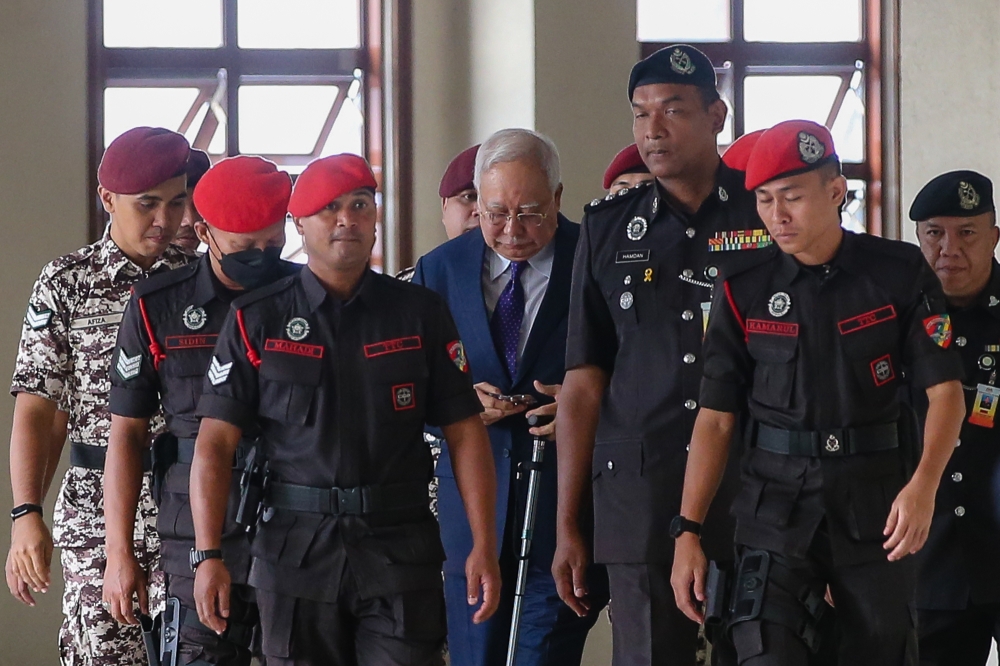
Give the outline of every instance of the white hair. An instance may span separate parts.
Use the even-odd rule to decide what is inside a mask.
[[[559,153],[553,141],[543,134],[523,128],[508,128],[496,132],[483,142],[477,154],[474,173],[474,185],[477,191],[480,189],[481,176],[497,164],[525,160],[534,161],[546,174],[550,191],[555,192],[561,181],[561,174]]]

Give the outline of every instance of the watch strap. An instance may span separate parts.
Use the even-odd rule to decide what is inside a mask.
[[[10,514],[12,521],[14,521],[30,513],[37,513],[42,516],[44,508],[40,505],[31,503],[24,503],[11,510]]]

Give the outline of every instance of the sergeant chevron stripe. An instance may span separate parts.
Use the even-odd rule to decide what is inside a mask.
[[[116,366],[117,372],[123,380],[129,380],[135,378],[140,372],[142,358],[140,353],[133,357],[128,356],[122,348]]]
[[[38,330],[48,325],[52,316],[52,310],[48,309],[38,309],[34,306],[29,304],[26,314],[26,320],[29,326],[34,330]]]
[[[216,386],[223,383],[227,380],[233,364],[233,362],[229,362],[224,364],[220,363],[217,357],[213,356],[207,375],[213,386]]]

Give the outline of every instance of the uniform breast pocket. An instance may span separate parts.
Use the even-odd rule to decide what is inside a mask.
[[[409,420],[422,421],[425,410],[429,373],[423,355],[411,351],[387,355],[383,357],[371,359],[370,375],[375,412],[397,423],[401,420]]]
[[[864,396],[879,399],[889,398],[895,395],[898,372],[898,360],[894,352],[897,346],[898,336],[898,324],[894,318],[862,329],[840,334],[840,339],[843,350],[850,363],[852,372]]]
[[[748,342],[748,350],[755,362],[753,385],[751,395],[754,400],[763,405],[776,408],[786,408],[790,405],[795,379],[795,361],[798,345],[798,337],[789,335],[750,334]]]
[[[322,359],[290,353],[264,351],[259,371],[260,378],[259,412],[262,417],[295,425],[305,425],[312,417],[314,398],[322,376]]]
[[[195,411],[211,356],[211,350],[206,350],[206,354],[195,351],[181,351],[168,354],[163,366],[163,391],[162,400],[165,410],[172,414],[188,414]]]

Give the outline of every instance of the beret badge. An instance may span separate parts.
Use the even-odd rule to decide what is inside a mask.
[[[800,132],[798,135],[799,142],[798,147],[802,161],[810,165],[814,164],[820,160],[825,156],[826,149],[822,142],[814,135],[807,132]]]
[[[958,188],[959,204],[963,210],[974,210],[980,203],[980,196],[971,184],[965,181],[959,181]]]
[[[675,48],[672,53],[669,60],[671,69],[678,74],[687,75],[693,74],[696,68],[688,53],[679,48]]]

